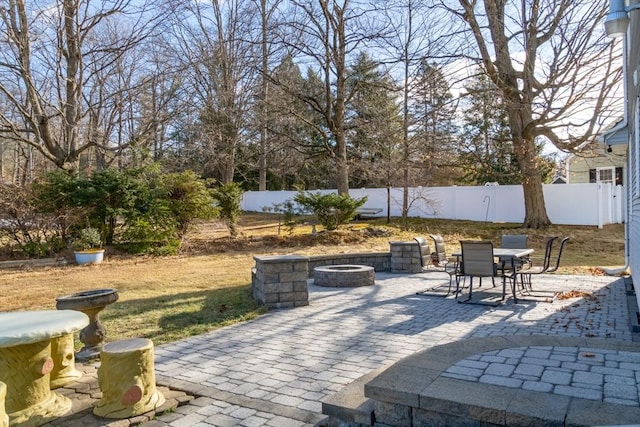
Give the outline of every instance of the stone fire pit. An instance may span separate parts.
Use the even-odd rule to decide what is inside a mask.
[[[374,285],[375,274],[374,267],[359,265],[332,265],[326,266],[315,267],[313,275],[315,285],[329,287],[357,287]]]

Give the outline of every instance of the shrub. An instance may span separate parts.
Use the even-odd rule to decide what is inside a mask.
[[[98,229],[92,227],[88,227],[80,230],[77,237],[73,239],[72,245],[73,249],[77,251],[84,251],[92,249],[101,248],[102,246],[102,238],[100,233]]]
[[[185,235],[196,219],[209,220],[217,217],[220,213],[214,205],[215,201],[213,195],[213,191],[207,188],[208,181],[199,178],[192,170],[179,173],[174,173],[163,175],[160,180],[160,187],[162,188],[163,200],[177,227],[178,237],[180,238]]]
[[[65,244],[64,240],[56,236],[47,239],[43,241],[38,239],[28,241],[28,242],[18,245],[18,251],[28,257],[43,258],[56,254],[65,248]]]
[[[233,182],[224,184],[218,188],[214,189],[213,194],[220,212],[220,218],[224,220],[230,233],[231,237],[236,238],[238,233],[237,226],[242,211],[241,206],[241,201],[243,192],[239,184]]]
[[[36,204],[38,200],[32,185],[19,186],[0,182],[0,240],[6,245],[3,249],[10,252],[14,250],[29,257],[39,257],[52,256],[64,247],[64,228],[60,225],[64,223],[64,217],[54,212],[38,212]]]
[[[269,212],[273,211],[281,214],[281,220],[283,224],[287,229],[289,235],[293,235],[294,226],[302,221],[296,218],[297,216],[302,215],[306,213],[301,207],[296,204],[291,200],[287,200],[284,202],[275,204],[270,207],[263,208],[263,210]]]
[[[356,210],[366,202],[367,197],[355,199],[346,194],[339,195],[335,193],[326,194],[306,192],[300,192],[294,197],[294,201],[311,211],[317,218],[319,223],[328,230],[335,230],[339,225],[346,224],[355,217]]]
[[[41,212],[54,213],[65,221],[61,227],[64,233],[84,227],[96,228],[103,238],[103,243],[110,244],[116,242],[121,245],[131,241],[131,248],[145,248],[149,250],[167,246],[169,252],[176,252],[175,246],[179,248],[181,239],[196,219],[212,219],[218,214],[206,180],[199,179],[192,171],[164,174],[157,163],[122,171],[115,169],[104,170],[87,177],[74,175],[59,171],[45,175],[36,185],[37,209]]]

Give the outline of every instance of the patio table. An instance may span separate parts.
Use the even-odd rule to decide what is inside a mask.
[[[5,407],[9,417],[10,425],[33,426],[41,425],[69,411],[72,402],[67,398],[50,390],[50,374],[54,367],[54,362],[51,356],[51,339],[80,330],[89,323],[88,317],[83,313],[71,310],[42,310],[36,311],[0,312],[0,382],[4,382],[7,387]]]

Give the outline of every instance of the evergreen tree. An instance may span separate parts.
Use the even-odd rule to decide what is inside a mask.
[[[427,185],[447,185],[453,183],[457,180],[449,168],[455,161],[453,156],[455,143],[454,136],[456,129],[454,122],[456,111],[456,105],[450,90],[450,86],[441,69],[436,65],[423,61],[418,72],[414,100],[411,105],[411,112],[414,117],[415,131],[412,137],[419,141],[419,156],[416,160],[421,171],[420,181]]]
[[[348,148],[351,161],[350,170],[350,181],[354,187],[372,187],[398,185],[400,180],[398,163],[401,157],[399,149],[402,135],[402,120],[396,97],[396,87],[390,76],[366,53],[361,53],[355,60],[347,83],[353,96],[347,106],[348,126]]]

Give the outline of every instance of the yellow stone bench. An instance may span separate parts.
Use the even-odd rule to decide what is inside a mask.
[[[0,427],[8,427],[9,425],[9,419],[5,409],[6,386],[3,382],[0,382]]]
[[[76,331],[87,325],[90,321],[85,314],[70,310],[43,310],[39,311],[0,312],[0,382],[6,383],[6,398],[4,403],[11,425],[19,425],[23,427],[39,426],[68,412],[71,407],[71,400],[50,390],[50,375],[56,366],[51,354],[51,340]]]
[[[98,382],[103,396],[96,404],[93,410],[94,415],[109,418],[128,418],[146,413],[156,409],[165,402],[165,398],[156,388],[155,377],[153,344],[151,340],[142,338],[134,338],[104,344],[100,353],[101,364],[98,370]]]

